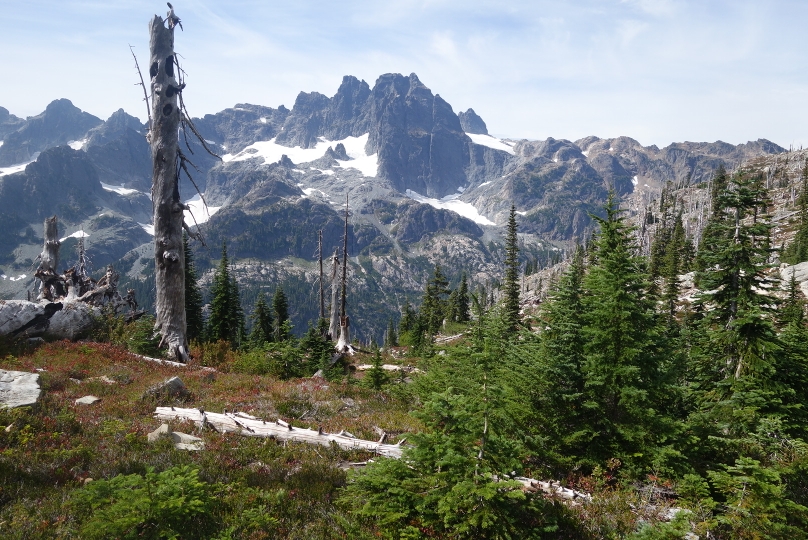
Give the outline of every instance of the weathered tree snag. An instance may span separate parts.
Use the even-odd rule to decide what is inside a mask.
[[[337,280],[339,264],[338,252],[335,250],[332,260],[331,283],[331,299],[330,324],[328,334],[330,339],[334,339],[338,337],[339,329],[338,306],[337,302],[338,298],[338,285]]]
[[[57,216],[50,218],[46,218],[44,225],[44,243],[43,250],[40,256],[40,263],[35,273],[35,277],[41,280],[41,288],[38,300],[52,300],[57,297],[63,296],[64,292],[64,288],[61,280],[57,273],[59,258],[59,252],[60,242],[58,237]]]
[[[347,293],[347,259],[348,237],[348,196],[346,193],[346,201],[345,220],[342,270],[341,289],[341,303],[339,325],[340,323],[340,333],[336,348],[337,353],[345,353],[349,352],[352,354],[350,342],[351,342],[350,333],[350,320],[346,313]]]
[[[188,360],[184,290],[184,253],[182,241],[183,215],[184,206],[180,199],[178,184],[178,132],[181,114],[178,104],[178,85],[175,77],[174,28],[166,28],[162,18],[155,15],[150,24],[150,69],[152,100],[152,125],[150,140],[153,162],[152,200],[154,209],[156,305],[156,316],[155,331],[161,335],[160,347],[168,347],[168,356],[184,363]]]

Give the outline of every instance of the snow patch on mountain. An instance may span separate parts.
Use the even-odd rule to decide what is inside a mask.
[[[90,235],[84,231],[80,230],[60,239],[59,242],[63,242],[69,238],[88,238]]]
[[[85,139],[73,141],[70,141],[67,143],[69,147],[75,150],[81,150],[87,142],[88,140],[86,137]]]
[[[511,145],[506,141],[490,136],[491,135],[466,133],[467,136],[476,144],[507,152],[512,155],[514,155],[514,151]]]
[[[31,163],[37,159],[40,153],[37,152],[33,155],[31,160],[24,163],[22,163],[3,168],[0,168],[0,176],[17,173],[23,171],[27,165]]]
[[[411,190],[406,190],[406,195],[415,201],[433,206],[434,208],[450,210],[479,224],[484,225],[495,225],[494,222],[481,215],[477,209],[469,203],[457,200],[460,194],[453,194],[440,199],[429,198],[419,194]]]
[[[375,177],[378,169],[378,154],[366,155],[365,148],[369,135],[368,133],[359,137],[349,137],[337,141],[319,140],[314,148],[290,147],[283,146],[275,143],[275,138],[268,141],[257,141],[237,154],[227,154],[221,157],[224,162],[236,162],[260,157],[264,159],[266,163],[273,163],[278,162],[284,154],[294,163],[298,164],[313,161],[323,156],[328,147],[335,147],[338,143],[343,143],[350,160],[337,160],[341,168],[355,168],[366,177]]]
[[[102,188],[107,191],[116,193],[120,195],[143,194],[145,195],[145,193],[140,192],[137,190],[129,188],[125,188],[124,186],[115,186],[103,183],[101,183]]]
[[[222,208],[221,206],[215,207],[206,205],[203,201],[201,196],[197,193],[194,197],[184,202],[191,210],[185,210],[185,220],[190,226],[194,224],[201,224],[206,222],[217,212]]]

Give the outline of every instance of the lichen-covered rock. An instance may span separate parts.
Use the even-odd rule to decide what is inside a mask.
[[[39,383],[39,374],[26,372],[14,371],[0,370],[0,408],[12,408],[28,406],[32,406],[36,404],[41,394],[41,389]]]

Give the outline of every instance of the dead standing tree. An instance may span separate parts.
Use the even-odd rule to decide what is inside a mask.
[[[175,76],[174,25],[167,27],[160,16],[155,15],[150,24],[150,79],[152,99],[152,123],[150,137],[153,165],[152,199],[153,203],[156,298],[156,315],[155,332],[161,335],[161,347],[167,347],[169,357],[185,363],[188,359],[188,347],[186,329],[184,272],[184,253],[182,239],[184,205],[180,199],[178,182],[179,142],[178,133],[182,112],[178,104],[178,96],[181,89]]]

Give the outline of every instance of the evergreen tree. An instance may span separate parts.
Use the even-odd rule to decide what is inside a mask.
[[[381,390],[384,385],[388,382],[388,376],[383,367],[381,355],[377,347],[374,347],[374,354],[372,362],[372,368],[367,373],[365,379],[369,387],[375,390]]]
[[[770,224],[759,218],[766,205],[765,190],[759,179],[745,174],[735,174],[717,198],[718,212],[712,219],[713,231],[709,250],[699,254],[705,269],[697,275],[703,291],[696,305],[703,313],[692,358],[691,368],[695,378],[695,399],[701,407],[696,416],[701,418],[702,425],[720,426],[720,437],[711,439],[729,441],[755,431],[762,417],[784,413],[783,402],[791,392],[788,387],[778,383],[775,375],[782,366],[783,356],[782,345],[776,335],[772,318],[776,299],[765,293],[773,284],[766,274],[770,252],[769,239]],[[726,450],[718,449],[715,458],[726,458]]]
[[[427,284],[419,314],[423,326],[432,337],[439,332],[447,313],[448,281],[442,272],[439,263],[435,268],[433,276]]]
[[[796,272],[792,271],[787,288],[788,294],[779,311],[778,323],[783,329],[779,336],[784,348],[783,357],[779,364],[775,377],[778,384],[792,390],[783,396],[783,405],[788,413],[784,423],[790,434],[803,440],[808,440],[808,329],[805,318],[805,302],[796,280]]]
[[[706,270],[708,263],[706,257],[722,243],[721,234],[721,224],[724,218],[722,205],[724,201],[721,196],[726,190],[729,180],[727,173],[723,165],[721,165],[716,169],[711,182],[711,203],[710,214],[701,235],[695,261],[695,266],[696,270],[702,271]]]
[[[807,163],[802,172],[802,186],[800,195],[797,201],[797,205],[799,209],[799,227],[793,240],[783,252],[782,260],[790,264],[797,264],[801,262],[808,261],[808,165]]]
[[[231,288],[232,294],[229,308],[234,325],[234,337],[232,341],[235,347],[240,347],[245,342],[246,332],[244,311],[241,302],[241,295],[236,277],[233,275],[231,278]]]
[[[398,346],[398,339],[395,326],[394,321],[392,317],[390,317],[385,337],[385,343],[387,347],[394,347]]]
[[[464,272],[461,277],[461,281],[457,290],[455,309],[456,315],[456,322],[464,323],[470,321],[470,304],[468,286],[466,273]]]
[[[557,457],[563,460],[565,456],[578,456],[583,455],[589,438],[585,419],[588,412],[581,407],[585,392],[584,366],[586,361],[585,350],[583,292],[583,281],[585,269],[583,248],[579,246],[576,250],[568,270],[561,278],[548,300],[543,304],[541,314],[543,330],[540,343],[539,380],[540,388],[536,395],[536,408],[539,412],[539,423],[548,431],[548,440],[556,441],[554,445]]]
[[[650,460],[657,442],[665,438],[665,419],[658,413],[664,395],[661,340],[654,310],[656,303],[649,291],[648,277],[644,270],[644,261],[637,255],[631,227],[627,225],[611,192],[606,208],[606,218],[595,217],[601,227],[594,244],[595,260],[583,280],[583,316],[585,390],[583,407],[587,410],[587,423],[580,428],[580,440],[588,439],[587,453],[593,464],[616,456],[625,463],[636,462],[638,455]]]
[[[275,340],[279,342],[284,341],[289,337],[285,324],[289,320],[288,307],[288,300],[282,288],[278,285],[274,294],[272,304],[275,326],[274,330]]]
[[[204,330],[204,320],[202,310],[202,295],[200,290],[192,253],[190,249],[187,234],[183,233],[183,245],[185,261],[185,308],[186,314],[187,336],[189,340],[199,339],[202,335]]]
[[[401,318],[399,322],[399,336],[402,336],[413,329],[415,320],[417,313],[409,302],[410,301],[405,301],[405,305],[402,309]]]
[[[222,243],[222,257],[218,267],[214,274],[213,283],[211,291],[212,298],[211,305],[211,311],[207,327],[207,338],[211,341],[217,341],[221,340],[228,341],[235,345],[238,341],[239,323],[233,309],[238,300],[234,299],[237,293],[233,289],[233,281],[231,277],[226,247],[226,243]]]
[[[520,293],[519,272],[519,263],[518,256],[519,252],[517,230],[515,205],[512,204],[509,217],[505,241],[505,249],[506,253],[505,260],[504,295],[504,317],[509,327],[515,331],[519,323],[519,297]]]
[[[261,292],[255,305],[253,313],[251,317],[252,321],[252,327],[249,339],[250,343],[253,347],[259,347],[273,340],[273,321],[271,312],[266,302],[265,294]]]

